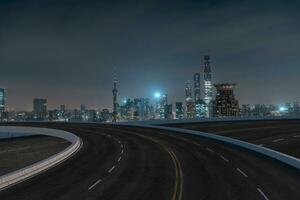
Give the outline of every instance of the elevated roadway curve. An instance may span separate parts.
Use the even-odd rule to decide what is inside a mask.
[[[183,124],[171,125],[181,128],[190,129],[212,133],[229,137],[245,141],[259,145],[269,148],[291,155],[295,157],[300,158],[300,120],[271,120],[267,121],[241,121],[223,122],[201,123],[197,123]]]
[[[91,199],[152,200],[161,199],[165,200],[194,199],[228,199],[232,200],[239,199],[271,199],[278,200],[287,199],[296,200],[300,198],[300,175],[299,171],[278,162],[242,149],[194,136],[189,136],[177,133],[141,128],[119,126],[88,124],[80,124],[45,123],[41,124],[18,124],[30,126],[40,126],[65,130],[76,134],[83,139],[83,147],[75,156],[58,166],[33,178],[0,192],[0,199],[14,200],[19,199]]]

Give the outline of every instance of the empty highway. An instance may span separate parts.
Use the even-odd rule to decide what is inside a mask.
[[[300,199],[300,176],[299,171],[267,158],[245,150],[228,145],[193,136],[189,136],[177,133],[141,128],[119,126],[88,124],[69,124],[57,123],[29,124],[17,124],[19,125],[40,126],[65,130],[76,134],[82,138],[83,146],[77,154],[65,162],[33,178],[0,192],[0,199],[14,200],[19,199],[92,199],[151,200],[162,199],[166,200],[203,199],[219,199],[226,200],[244,199],[280,200],[284,199],[295,200]]]

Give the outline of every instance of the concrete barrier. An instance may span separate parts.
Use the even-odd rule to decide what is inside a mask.
[[[279,116],[261,117],[254,116],[252,117],[232,117],[212,118],[204,118],[184,119],[176,119],[156,120],[136,121],[120,122],[116,123],[119,124],[128,124],[128,123],[133,124],[137,124],[156,125],[168,125],[177,124],[194,123],[198,123],[217,122],[225,122],[244,121],[254,121],[273,120],[300,120],[300,117],[283,116]]]
[[[249,150],[268,157],[276,160],[295,168],[299,170],[300,170],[300,159],[294,157],[274,150],[257,145],[246,142],[239,140],[214,134],[197,131],[185,129],[169,127],[161,126],[151,125],[132,123],[122,123],[120,124],[113,124],[116,126],[127,126],[144,128],[148,128],[161,130],[170,131],[177,133],[180,133],[194,135],[204,138],[229,144],[245,149]]]
[[[56,165],[70,157],[76,153],[80,149],[82,142],[80,138],[73,134],[65,131],[45,128],[25,127],[20,127],[0,126],[0,133],[8,133],[38,135],[45,135],[54,137],[58,137],[70,141],[72,144],[62,151],[46,159],[16,171],[7,174],[0,177],[0,191],[10,186],[18,183],[40,173]]]

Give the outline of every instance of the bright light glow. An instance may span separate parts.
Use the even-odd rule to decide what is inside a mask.
[[[287,111],[287,108],[282,106],[280,108],[279,106],[279,111],[284,112],[282,111]]]
[[[124,99],[123,102],[125,105],[127,103],[127,99]]]
[[[157,92],[154,94],[155,98],[160,98],[161,96],[162,95],[158,92]]]

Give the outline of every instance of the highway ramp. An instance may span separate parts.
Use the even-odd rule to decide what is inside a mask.
[[[254,153],[232,146],[194,136],[152,129],[92,124],[37,123],[28,125],[61,129],[75,133],[83,139],[83,147],[75,156],[58,166],[42,174],[8,189],[0,192],[0,199],[50,199],[103,199],[112,200],[116,199],[127,200],[139,200],[168,199],[172,200],[187,199],[195,200],[204,199],[236,200],[259,199],[281,200],[286,199],[296,200],[300,198],[300,176],[299,171],[276,161]]]
[[[177,124],[171,125],[176,127],[195,130],[212,133],[245,141],[266,147],[287,154],[291,155],[295,157],[300,158],[300,120],[264,120],[262,121],[242,121],[220,122],[198,123],[181,124]]]

